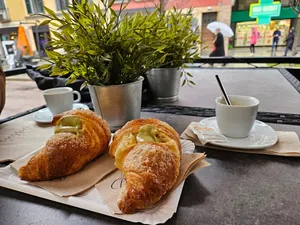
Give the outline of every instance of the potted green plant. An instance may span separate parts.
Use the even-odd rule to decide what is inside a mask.
[[[149,47],[152,38],[151,29],[156,22],[156,12],[143,14],[139,13],[130,16],[123,13],[126,5],[121,4],[118,11],[113,9],[114,0],[109,1],[101,0],[102,7],[94,3],[90,3],[86,0],[82,0],[81,2],[68,7],[68,13],[62,10],[62,18],[58,17],[53,11],[45,7],[47,20],[43,21],[42,26],[49,23],[53,26],[57,27],[57,31],[52,31],[54,38],[46,44],[46,53],[49,58],[50,63],[42,66],[43,69],[52,67],[52,75],[64,76],[68,76],[67,84],[74,81],[78,78],[83,78],[85,81],[83,85],[88,85],[95,111],[105,119],[109,124],[112,130],[116,130],[122,126],[128,121],[140,117],[142,87],[143,75],[155,65],[155,60],[151,57],[153,54],[153,49]]]
[[[194,59],[199,57],[199,46],[200,42],[199,33],[199,29],[198,25],[193,31],[193,22],[192,9],[190,9],[185,13],[181,10],[177,10],[175,8],[166,12],[161,10],[156,11],[160,19],[159,28],[152,31],[153,37],[152,43],[156,42],[160,44],[152,44],[154,54],[152,55],[157,61],[156,67],[147,72],[147,78],[150,89],[154,99],[161,102],[171,102],[177,100],[180,86],[180,79],[183,75],[183,81],[182,86],[186,84],[190,85],[195,83],[188,77],[192,77],[192,75],[184,70],[186,64],[184,63],[193,62]]]

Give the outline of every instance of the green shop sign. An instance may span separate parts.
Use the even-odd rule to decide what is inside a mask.
[[[275,17],[280,15],[281,5],[282,4],[278,1],[273,2],[273,0],[259,0],[258,3],[253,3],[250,5],[249,16],[249,17],[254,18],[256,18],[257,23],[260,24],[269,24],[271,20],[271,17]]]

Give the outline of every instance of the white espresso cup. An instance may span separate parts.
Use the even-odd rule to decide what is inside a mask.
[[[57,88],[53,88],[49,89],[43,91],[43,95],[47,106],[52,114],[55,115],[72,109],[73,107],[73,102],[80,102],[81,100],[81,96],[79,92],[72,89],[73,88],[67,87],[61,87]],[[77,99],[75,100],[74,101],[73,94],[73,93],[77,95]]]
[[[259,100],[253,97],[248,96],[230,95],[229,97],[232,105],[227,105],[223,97],[221,96],[216,98],[215,103],[216,101],[216,117],[217,123],[220,133],[228,137],[235,138],[244,138],[248,136],[254,124],[258,110]]]

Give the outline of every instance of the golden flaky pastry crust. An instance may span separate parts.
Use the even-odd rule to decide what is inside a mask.
[[[150,206],[159,201],[166,192],[172,188],[176,181],[179,174],[181,155],[181,147],[179,135],[170,125],[157,119],[152,118],[148,119],[139,119],[131,121],[124,125],[121,129],[116,132],[109,151],[111,156],[115,157],[115,166],[120,169],[126,178],[126,185],[122,189],[118,201],[118,205],[121,211],[125,213],[132,213]],[[157,128],[157,132],[156,137],[161,141],[157,142],[137,142],[136,137],[141,126],[148,124],[152,125]]]
[[[53,136],[49,138],[42,150],[32,157],[27,164],[19,169],[19,176],[22,180],[33,181],[51,180],[52,179],[57,178],[75,173],[81,169],[91,161],[105,152],[108,146],[111,136],[108,124],[100,117],[91,111],[87,110],[73,110],[54,116],[52,123],[55,126],[59,120],[65,116],[75,116],[80,119],[82,126],[79,133],[63,132],[54,134]]]

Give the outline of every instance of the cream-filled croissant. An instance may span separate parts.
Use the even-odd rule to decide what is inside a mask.
[[[80,170],[87,164],[94,159],[105,152],[108,146],[111,136],[108,124],[100,117],[91,111],[87,110],[71,110],[64,113],[54,116],[52,123],[55,127],[55,133],[46,143],[42,150],[32,157],[27,164],[19,169],[19,176],[22,180],[33,181],[38,181],[49,180],[73,174]]]
[[[131,121],[124,125],[121,129],[116,132],[109,151],[111,156],[115,157],[115,166],[120,169],[126,178],[126,185],[122,189],[118,201],[118,205],[121,211],[125,213],[132,213],[150,206],[160,200],[163,195],[172,188],[176,181],[179,174],[181,155],[181,146],[178,133],[168,124],[157,119],[139,119]]]

